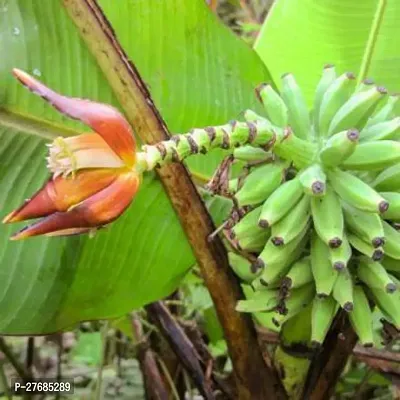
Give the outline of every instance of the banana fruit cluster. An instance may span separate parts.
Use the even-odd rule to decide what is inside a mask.
[[[237,304],[238,311],[253,313],[259,321],[278,327],[312,303],[312,343],[318,346],[322,343],[334,317],[340,308],[346,311],[361,343],[365,346],[373,346],[372,310],[376,306],[390,322],[400,330],[400,234],[398,230],[400,219],[400,117],[394,115],[398,96],[388,94],[385,89],[367,79],[357,86],[354,74],[346,73],[338,76],[333,65],[325,67],[317,87],[312,112],[308,109],[300,88],[292,74],[282,76],[282,89],[280,95],[269,85],[261,85],[256,91],[265,108],[266,118],[249,111],[245,113],[246,122],[268,127],[275,134],[268,148],[250,144],[241,146],[233,150],[234,159],[251,163],[250,172],[238,179],[232,179],[229,186],[238,210],[243,210],[240,219],[231,224],[225,232],[236,252],[229,252],[230,263],[235,272],[244,281],[246,298]]]

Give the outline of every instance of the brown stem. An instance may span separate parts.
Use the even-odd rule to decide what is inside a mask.
[[[345,311],[340,311],[336,317],[326,337],[321,350],[313,359],[309,369],[308,375],[304,389],[304,399],[311,400],[320,400],[329,399],[333,392],[344,367],[356,344],[357,340],[357,336],[349,323],[347,315]]]
[[[4,355],[13,367],[18,374],[19,376],[24,382],[32,380],[32,376],[28,370],[22,365],[20,363],[15,356],[12,351],[8,346],[5,341],[4,338],[0,337],[0,350]]]
[[[264,399],[271,398],[280,399],[286,397],[282,386],[275,372],[265,364],[258,344],[254,326],[250,317],[235,311],[236,301],[243,297],[240,286],[229,267],[226,251],[220,239],[216,238],[211,244],[206,239],[215,229],[211,219],[184,165],[179,163],[162,167],[158,172],[160,178],[185,231],[202,272],[206,284],[213,299],[227,342],[235,374],[240,399]],[[137,135],[147,144],[153,144],[169,138],[169,132],[136,68],[128,59],[115,36],[112,28],[95,0],[62,0],[70,16],[77,26],[82,36],[109,82]]]
[[[133,313],[132,318],[132,328],[134,336],[138,342],[137,351],[137,357],[143,378],[146,395],[146,399],[151,400],[169,400],[169,394],[162,378],[155,359],[154,354],[143,332],[142,325],[137,315]]]
[[[156,302],[145,306],[147,312],[155,322],[186,370],[189,374],[200,392],[206,399],[210,400],[215,399],[211,390],[210,383],[206,378],[199,362],[200,357],[185,333],[172,316],[162,302]]]

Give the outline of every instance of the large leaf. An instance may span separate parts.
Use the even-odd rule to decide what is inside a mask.
[[[312,101],[316,85],[324,64],[331,63],[335,64],[339,72],[350,71],[359,74],[362,60],[368,48],[372,50],[370,63],[365,76],[373,79],[379,84],[385,85],[390,91],[400,91],[400,48],[396,40],[400,35],[400,2],[396,0],[387,0],[383,13],[383,17],[378,24],[374,41],[375,45],[371,47],[367,45],[375,14],[378,9],[378,0],[351,1],[347,0],[277,0],[265,22],[255,46],[256,50],[268,67],[276,82],[284,72],[293,72],[304,90],[308,101]]]
[[[148,174],[132,206],[116,223],[98,233],[93,240],[86,237],[58,238],[35,238],[22,242],[9,242],[8,238],[21,224],[0,226],[0,334],[40,334],[67,327],[81,320],[115,317],[166,295],[175,288],[194,261],[191,250],[169,201],[154,174]],[[108,0],[101,2],[123,41],[125,48],[151,87],[155,100],[173,130],[184,131],[193,125],[204,126],[222,120],[246,107],[252,96],[252,87],[255,82],[267,78],[265,69],[251,50],[226,30],[208,11],[202,0],[187,2],[181,0],[149,1]],[[0,211],[3,216],[39,188],[48,175],[45,166],[45,141],[57,135],[66,134],[85,128],[63,117],[37,97],[22,88],[10,75],[11,68],[18,67],[36,75],[52,88],[67,95],[85,97],[118,106],[110,88],[59,2],[52,0],[15,0],[2,3],[0,10],[0,138]],[[153,20],[155,12],[159,20]]]

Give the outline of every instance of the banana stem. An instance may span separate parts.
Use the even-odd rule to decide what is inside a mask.
[[[154,145],[144,145],[141,152],[137,153],[137,168],[139,172],[148,171],[174,161],[181,161],[191,155],[200,153],[204,154],[211,150],[216,148],[231,149],[247,144],[268,149],[273,145],[276,139],[276,134],[269,124],[261,120],[250,122],[242,122],[234,121],[231,123],[214,127],[209,127],[202,129],[195,129],[188,133],[173,136],[171,139],[160,142]]]
[[[358,76],[357,82],[357,86],[365,79],[369,69],[372,57],[375,47],[380,27],[382,22],[385,9],[387,4],[387,0],[379,0],[372,24],[370,33],[368,39]]]

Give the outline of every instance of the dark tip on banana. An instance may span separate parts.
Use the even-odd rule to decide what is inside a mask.
[[[322,345],[323,344],[315,340],[312,340],[311,343],[311,348],[315,350],[317,350],[321,348]]]
[[[343,309],[347,312],[349,312],[353,311],[354,307],[354,304],[351,302],[347,302],[343,305]]]
[[[263,102],[261,96],[261,94],[260,94],[262,90],[266,88],[268,85],[267,83],[263,83],[259,85],[255,88],[255,92],[258,99],[261,103]]]
[[[289,277],[284,277],[282,280],[281,287],[287,290],[291,288],[292,286],[292,279]]]
[[[387,94],[387,89],[385,87],[381,86],[377,86],[376,88],[379,93],[383,94]]]
[[[396,285],[397,284],[392,283],[388,283],[385,288],[386,292],[390,294],[395,292],[397,288]]]
[[[346,77],[349,79],[354,80],[356,77],[354,73],[350,72],[346,72]]]
[[[338,261],[333,264],[333,268],[338,271],[342,271],[346,266],[345,263],[341,262],[342,261]]]
[[[335,237],[331,239],[330,239],[328,243],[329,247],[333,249],[338,248],[340,247],[342,243],[342,239],[338,238],[340,237]]]
[[[374,261],[378,261],[382,260],[382,259],[384,255],[384,254],[383,250],[379,249],[378,249],[374,251],[372,255],[372,260]]]
[[[257,259],[252,265],[252,269],[256,270],[257,271],[264,268],[265,266],[265,264],[263,260],[259,258],[257,258]]]
[[[269,224],[267,220],[263,219],[261,219],[258,223],[259,227],[266,229],[269,228]]]
[[[387,211],[389,207],[389,203],[386,201],[381,201],[378,205],[378,209],[380,213],[383,213]]]
[[[329,295],[330,294],[322,293],[318,293],[316,294],[317,298],[322,299],[324,299],[328,297]]]
[[[276,246],[280,246],[284,245],[284,239],[281,237],[272,237],[271,239],[272,243]]]
[[[367,78],[363,80],[363,84],[368,85],[373,85],[375,83],[373,79],[369,78]]]
[[[317,181],[312,184],[311,188],[314,195],[322,194],[325,190],[325,183],[320,181]]]
[[[378,237],[374,238],[371,242],[373,247],[376,248],[383,246],[385,243],[385,238],[383,237]]]
[[[368,342],[364,344],[363,343],[363,347],[368,348],[370,348],[374,346],[374,344],[372,342]]]
[[[330,63],[326,64],[325,64],[323,68],[325,69],[334,68],[334,64],[328,64]]]
[[[356,129],[351,129],[347,131],[347,137],[351,142],[355,142],[358,141],[360,134],[360,132]]]

